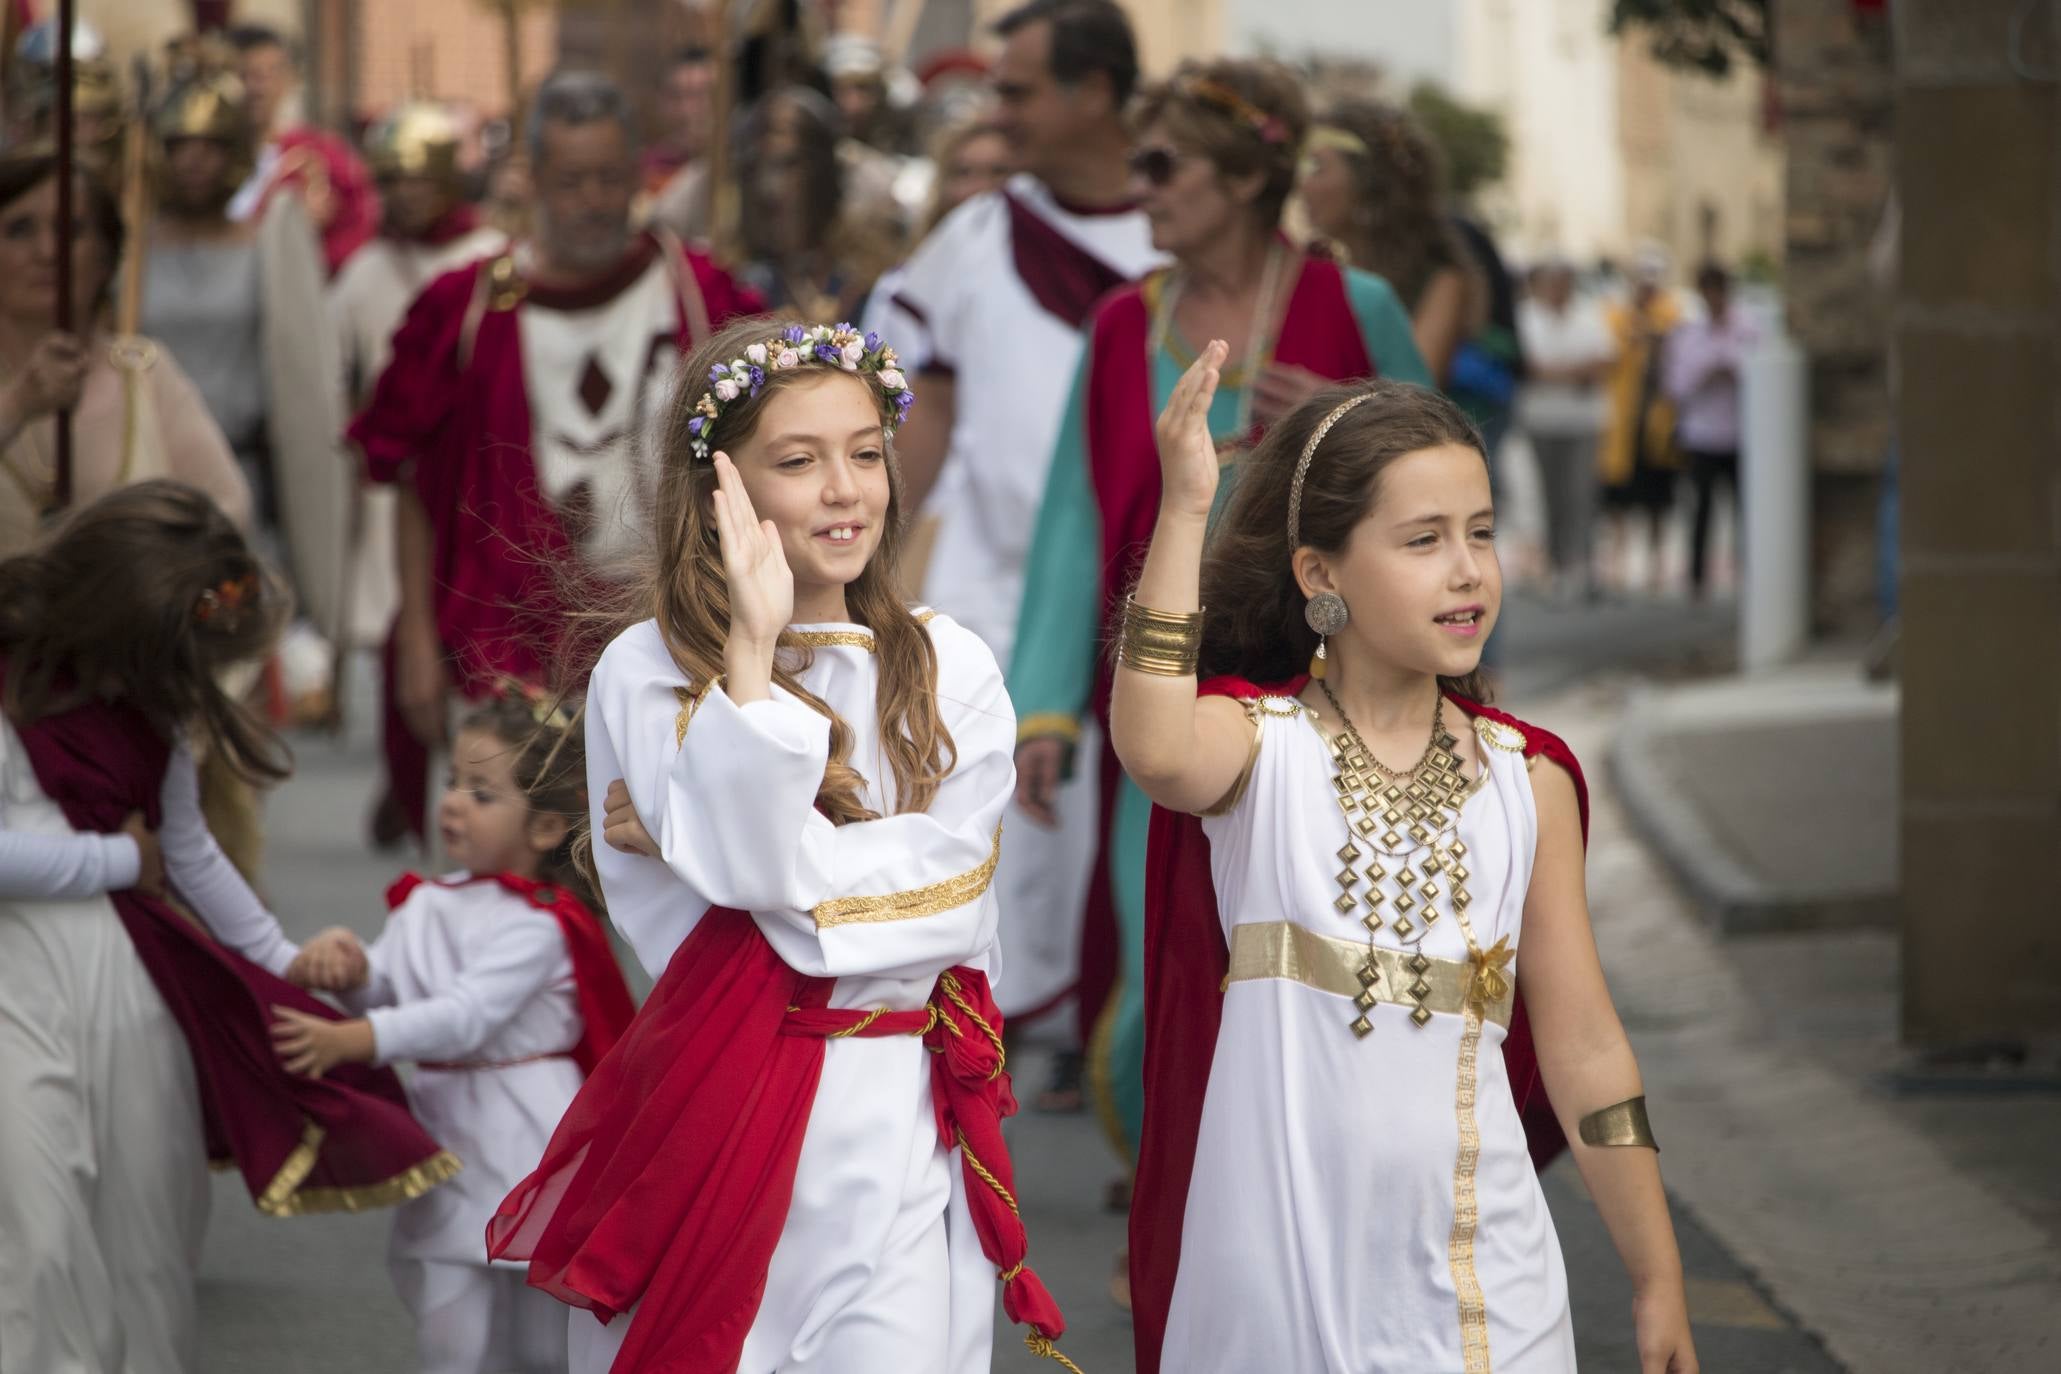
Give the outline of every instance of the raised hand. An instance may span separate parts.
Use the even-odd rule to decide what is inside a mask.
[[[1223,340],[1213,340],[1183,375],[1159,417],[1155,430],[1162,477],[1162,511],[1207,518],[1217,487],[1219,462],[1216,443],[1208,428],[1209,413],[1228,348]]]
[[[719,484],[712,500],[731,606],[730,639],[770,650],[793,615],[794,581],[773,522],[759,520],[733,462],[720,451],[713,456]]]

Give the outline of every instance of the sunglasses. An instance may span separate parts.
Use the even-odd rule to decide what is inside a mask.
[[[1156,187],[1163,187],[1171,182],[1183,156],[1164,146],[1138,148],[1127,161],[1130,172]]]

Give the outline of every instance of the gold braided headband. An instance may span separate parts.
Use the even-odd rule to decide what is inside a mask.
[[[1304,141],[1303,150],[1305,154],[1328,148],[1353,156],[1366,157],[1371,150],[1361,137],[1339,126],[1320,124],[1311,130]]]
[[[1309,468],[1319,446],[1331,429],[1346,413],[1372,397],[1372,392],[1362,392],[1338,404],[1319,424],[1303,448],[1291,483],[1288,518],[1288,536],[1291,551],[1300,546],[1300,510],[1303,488]]]

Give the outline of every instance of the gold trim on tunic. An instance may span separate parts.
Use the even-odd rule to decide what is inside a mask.
[[[1284,979],[1343,997],[1356,997],[1364,991],[1358,973],[1370,956],[1369,943],[1328,937],[1292,921],[1242,923],[1233,927],[1226,983],[1262,979]],[[1419,1003],[1404,993],[1420,976],[1432,989],[1421,1005],[1434,1013],[1461,1015],[1475,974],[1471,961],[1427,958],[1428,966],[1421,974],[1409,967],[1410,953],[1378,945],[1370,947],[1382,973],[1370,990],[1378,1000],[1413,1010]],[[1485,1004],[1484,1018],[1508,1029],[1514,1002],[1514,990],[1506,985],[1502,996]]]
[[[1448,1247],[1449,1269],[1456,1293],[1458,1318],[1462,1341],[1464,1374],[1492,1374],[1485,1299],[1475,1267],[1475,1241],[1479,1217],[1476,1178],[1481,1143],[1476,1114],[1479,1045],[1483,1022],[1477,1002],[1466,1007],[1456,1078],[1456,1109],[1458,1145],[1453,1177],[1453,1218]]]
[[[268,1216],[285,1217],[333,1212],[356,1212],[395,1205],[421,1196],[462,1171],[462,1162],[445,1149],[389,1179],[351,1187],[302,1187],[317,1163],[327,1131],[311,1120],[304,1123],[302,1139],[255,1202],[257,1209]]]
[[[782,632],[781,644],[813,648],[836,647],[858,648],[870,653],[876,652],[876,642],[872,632],[863,630],[843,631],[790,630]],[[939,614],[934,610],[925,609],[912,615],[919,625],[927,626]]]
[[[1242,704],[1254,731],[1249,751],[1237,779],[1222,797],[1210,807],[1197,814],[1204,818],[1219,817],[1228,813],[1242,800],[1247,790],[1259,756],[1262,734],[1262,716],[1293,718],[1305,709],[1298,702],[1288,698],[1253,697],[1245,700]]]
[[[1000,856],[1001,825],[996,827],[989,857],[976,868],[925,887],[896,893],[844,897],[817,905],[811,913],[817,928],[859,923],[876,923],[925,917],[966,905],[980,897],[989,887]]]

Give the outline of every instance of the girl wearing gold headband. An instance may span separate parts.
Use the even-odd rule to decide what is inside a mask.
[[[1132,1284],[1141,1374],[1259,1369],[1572,1372],[1575,1362],[1564,1263],[1533,1164],[1563,1133],[1633,1279],[1640,1374],[1694,1374],[1682,1276],[1633,1056],[1598,963],[1582,886],[1586,800],[1576,760],[1558,739],[1483,705],[1476,668],[1501,603],[1493,504],[1479,435],[1453,404],[1429,391],[1379,382],[1331,388],[1295,409],[1254,450],[1204,555],[1219,466],[1205,418],[1227,350],[1219,340],[1190,368],[1157,423],[1163,493],[1149,553],[1122,620],[1111,732],[1126,770],[1158,806],[1148,867],[1146,1121],[1132,1217]],[[1538,1078],[1557,1118],[1541,1117]]]

